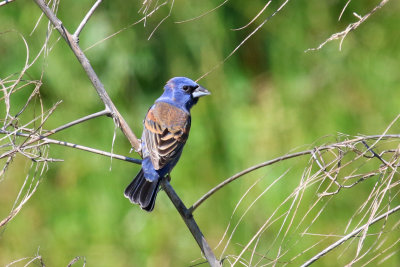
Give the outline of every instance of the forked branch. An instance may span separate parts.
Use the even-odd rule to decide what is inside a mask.
[[[75,55],[82,66],[94,87],[100,98],[104,104],[106,109],[109,110],[112,117],[115,123],[122,131],[129,141],[136,152],[140,153],[140,144],[137,138],[134,134],[125,120],[119,112],[113,103],[96,73],[95,72],[89,61],[76,41],[73,35],[71,35],[61,22],[43,0],[34,0],[35,2],[40,8],[67,43]]]
[[[305,52],[313,51],[315,50],[319,50],[329,42],[333,41],[334,40],[340,39],[339,51],[341,48],[343,41],[348,34],[352,31],[356,29],[363,23],[373,14],[378,10],[384,6],[390,0],[382,0],[378,5],[373,8],[370,12],[363,16],[362,17],[354,13],[353,13],[359,20],[356,22],[352,23],[347,26],[345,30],[333,34],[327,39],[318,46],[319,47],[307,49]],[[339,18],[341,17],[349,2],[347,2],[340,15]]]
[[[140,143],[122,116],[117,109],[108,95],[103,85],[88,60],[84,53],[79,46],[77,38],[82,27],[80,25],[75,35],[71,35],[54,13],[45,3],[43,0],[34,0],[36,3],[68,44],[87,74],[99,96],[103,102],[106,109],[104,112],[110,114],[114,120],[114,122],[123,132],[137,153],[141,154],[141,150]],[[211,266],[219,267],[220,265],[201,232],[191,213],[189,213],[185,206],[168,182],[163,179],[162,186],[180,214],[182,215],[182,218],[191,232],[205,256]],[[87,18],[92,14],[95,8],[94,6],[89,12]],[[83,25],[86,23],[87,19],[83,19]],[[101,3],[98,0],[96,4]]]
[[[289,159],[306,155],[313,155],[317,151],[322,151],[335,148],[342,147],[346,147],[350,145],[358,142],[362,142],[366,140],[377,139],[400,138],[400,135],[396,134],[390,135],[375,135],[360,137],[345,141],[319,147],[312,149],[294,153],[285,155],[253,166],[238,173],[225,180],[213,188],[205,194],[188,209],[192,213],[206,200],[219,190],[237,179],[247,174],[260,168],[274,164]],[[370,151],[370,147],[365,151]]]

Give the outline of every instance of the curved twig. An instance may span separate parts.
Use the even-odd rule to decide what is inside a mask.
[[[356,29],[364,22],[374,13],[385,5],[389,0],[383,0],[368,13],[362,17],[358,16],[360,15],[355,16],[359,19],[357,22],[352,23],[347,26],[345,30],[333,34],[327,39],[318,46],[318,47],[314,48],[310,48],[305,51],[306,52],[317,50],[319,50],[329,42],[333,41],[334,40],[341,39],[339,47],[339,51],[341,48],[344,38],[352,31]],[[347,6],[350,1],[348,1],[339,17],[339,20],[344,10]]]
[[[400,134],[394,134],[392,135],[374,135],[362,137],[357,138],[329,145],[323,146],[313,149],[303,151],[285,155],[253,166],[238,173],[225,180],[213,188],[205,194],[189,208],[189,211],[192,212],[197,208],[207,199],[223,187],[241,177],[246,174],[263,167],[285,160],[305,155],[313,154],[317,151],[321,151],[331,149],[337,147],[342,147],[352,143],[362,141],[364,140],[377,139],[400,138]]]
[[[137,164],[141,164],[141,160],[117,154],[111,153],[97,149],[89,147],[63,141],[52,139],[42,136],[34,136],[31,134],[19,132],[13,132],[7,131],[0,129],[0,134],[13,135],[25,137],[30,137],[34,140],[38,141],[40,140],[44,142],[39,144],[40,146],[48,144],[54,144],[64,146],[81,150],[112,158]],[[34,143],[30,141],[29,140],[28,144]],[[0,158],[2,158],[8,155],[3,156],[1,157]],[[25,148],[29,148],[27,145]]]
[[[283,8],[289,1],[290,0],[286,0],[269,16],[259,25],[249,34],[234,48],[228,56],[227,56],[221,61],[214,66],[208,71],[202,75],[197,79],[196,78],[196,82],[202,79],[208,75],[223,64],[224,63],[243,45],[271,19],[273,17],[279,12],[283,9]]]
[[[177,24],[189,22],[199,19],[209,14],[222,6],[227,2],[230,0],[224,0],[222,3],[215,7],[210,10],[209,10],[204,13],[193,18],[183,20],[179,21],[174,22]]]
[[[79,37],[79,36],[84,27],[87,23],[90,18],[93,14],[96,9],[100,4],[103,1],[101,0],[97,0],[96,2],[88,12],[78,27],[73,35],[75,38],[77,42]]]
[[[326,254],[351,238],[355,236],[359,233],[364,229],[365,229],[379,221],[383,219],[400,210],[400,205],[379,216],[367,223],[361,226],[342,238],[329,246],[325,249],[313,257],[302,265],[300,266],[305,267],[310,265],[320,258]]]
[[[271,0],[269,1],[265,4],[265,5],[253,19],[245,25],[238,28],[233,29],[231,30],[237,31],[242,30],[246,28],[254,22],[265,10],[270,4],[273,1]]]

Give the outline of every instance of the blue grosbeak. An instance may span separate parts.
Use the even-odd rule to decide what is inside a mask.
[[[126,189],[124,194],[132,203],[139,204],[141,208],[149,212],[153,210],[160,182],[163,177],[169,174],[180,158],[182,151],[188,137],[191,125],[191,119],[190,110],[200,97],[211,93],[187,77],[175,77],[168,81],[164,88],[164,93],[156,100],[154,105],[149,110],[143,122],[144,128],[141,141],[142,151],[142,167],[140,171]]]

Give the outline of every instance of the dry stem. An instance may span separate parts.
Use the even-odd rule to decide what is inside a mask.
[[[334,40],[340,39],[339,51],[342,47],[342,44],[346,36],[352,31],[356,29],[363,23],[373,14],[378,10],[384,6],[390,0],[382,0],[377,6],[373,8],[370,12],[363,16],[355,15],[359,20],[357,22],[349,24],[346,28],[346,29],[340,32],[332,34],[332,35],[317,47],[315,48],[310,48],[305,51],[306,52],[317,50],[319,50],[329,42],[333,41]],[[343,13],[350,1],[348,1],[342,11],[339,17],[339,19],[340,19]]]

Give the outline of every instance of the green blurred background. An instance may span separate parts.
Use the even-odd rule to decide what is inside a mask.
[[[172,185],[188,207],[215,185],[243,169],[292,151],[307,149],[311,143],[326,135],[323,142],[336,140],[337,134],[381,134],[399,112],[400,86],[399,1],[391,1],[358,29],[347,36],[340,52],[338,41],[327,44],[321,51],[304,53],[306,49],[317,46],[334,32],[340,31],[356,19],[351,13],[366,14],[378,1],[351,2],[340,22],[337,18],[346,1],[291,1],[226,61],[199,82],[212,92],[212,96],[201,99],[192,112],[192,130],[181,160],[172,173]],[[63,163],[51,163],[37,191],[21,211],[0,233],[0,265],[6,265],[14,260],[41,254],[46,266],[65,266],[75,256],[84,256],[89,266],[187,266],[200,257],[199,249],[164,192],[159,194],[154,212],[149,214],[130,204],[123,196],[123,190],[139,170],[139,166],[64,147],[50,146],[50,157],[64,159]],[[215,7],[215,1],[175,1],[171,14],[157,29],[148,41],[149,36],[170,10],[170,5],[164,6],[145,22],[133,26],[87,50],[86,54],[115,104],[139,137],[142,129],[141,122],[148,108],[161,93],[163,85],[172,76],[185,76],[196,79],[222,61],[250,33],[282,3],[274,1],[255,22],[240,32],[231,30],[248,24],[264,5],[266,1],[231,1],[204,17],[185,23],[175,22],[193,18]],[[233,183],[216,194],[195,212],[195,217],[211,246],[215,247],[222,236],[236,204],[244,193],[257,179],[263,178],[257,185],[258,194],[290,166],[297,164],[281,184],[267,194],[260,207],[261,212],[253,212],[238,229],[227,254],[236,254],[246,243],[280,202],[289,185],[297,185],[306,161],[295,160],[259,170]],[[26,79],[38,79],[44,69],[41,91],[44,106],[48,109],[59,100],[64,100],[45,125],[48,130],[83,116],[101,110],[103,106],[78,62],[63,40],[57,41],[59,35],[55,31],[49,40],[53,48],[46,59],[41,58],[27,72]],[[19,71],[23,67],[26,55],[24,44],[18,33],[25,37],[30,48],[30,61],[45,41],[47,19],[43,17],[36,31],[30,35],[41,13],[33,1],[18,1],[0,7],[0,77],[4,78]],[[141,1],[115,1],[102,3],[80,35],[80,45],[84,49],[140,19]],[[97,118],[57,134],[53,138],[111,151],[114,126],[110,118]],[[0,219],[7,216],[32,162],[18,155],[0,185]],[[327,215],[317,232],[343,232],[348,217],[360,203],[349,203],[344,196]],[[58,16],[72,33],[94,1],[66,1],[60,3]],[[117,130],[114,153],[136,157],[123,135]],[[34,87],[27,87],[14,94],[12,111],[17,112]],[[38,106],[31,106],[20,120],[26,122],[33,118]],[[323,259],[320,264],[336,266],[338,254]],[[393,266],[400,263],[400,256],[394,256],[386,263]],[[311,253],[298,259],[297,265],[310,257]],[[244,209],[235,214],[232,220],[238,220]],[[371,183],[357,190],[371,190]],[[400,129],[397,123],[390,133]],[[348,204],[344,212],[340,204]],[[343,264],[350,260],[343,255]]]

